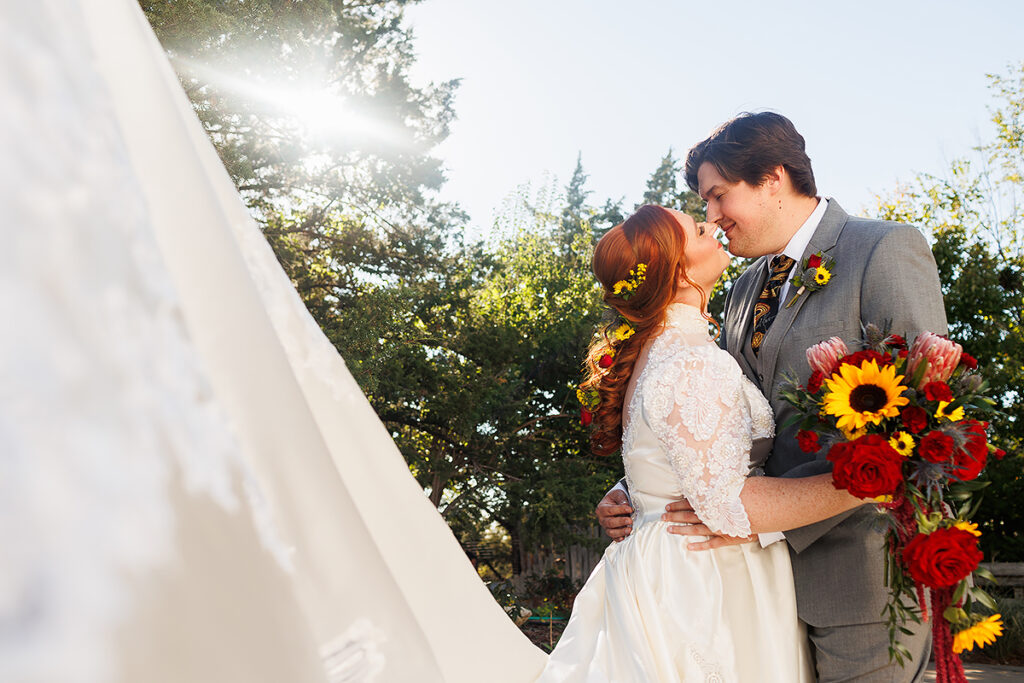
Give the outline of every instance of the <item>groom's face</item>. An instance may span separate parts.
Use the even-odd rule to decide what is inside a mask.
[[[774,252],[773,228],[774,218],[771,208],[769,193],[764,185],[754,187],[744,181],[728,182],[711,163],[705,162],[698,169],[699,194],[707,202],[707,222],[719,224],[727,239],[729,251],[736,256],[747,257],[757,257]]]

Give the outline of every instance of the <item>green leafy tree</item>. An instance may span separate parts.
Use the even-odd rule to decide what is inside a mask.
[[[914,182],[879,202],[880,217],[918,225],[931,235],[933,252],[939,271],[951,335],[979,360],[984,375],[999,397],[1004,416],[996,421],[993,442],[1009,454],[1000,462],[990,462],[990,485],[977,518],[986,531],[980,541],[989,559],[1024,562],[1024,514],[1017,502],[1024,496],[1021,445],[1024,440],[1024,409],[1019,388],[1024,386],[1024,206],[1021,201],[1024,186],[1024,62],[1006,76],[989,76],[999,103],[991,115],[995,135],[970,157],[954,161],[946,176],[919,175]]]

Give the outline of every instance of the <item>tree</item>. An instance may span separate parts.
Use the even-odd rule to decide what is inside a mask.
[[[674,156],[673,150],[670,148],[648,180],[641,204],[653,204],[675,209],[688,214],[699,221],[705,220],[705,203],[697,194],[689,190],[681,176],[683,168]],[[679,191],[680,181],[685,189]]]
[[[990,485],[976,520],[988,531],[980,540],[988,558],[1010,561],[1024,561],[1024,514],[1016,503],[1024,494],[1021,447],[1024,442],[1024,406],[1021,402],[1020,387],[1024,385],[1024,206],[1020,201],[1024,183],[1024,62],[1009,75],[988,77],[1000,103],[991,116],[995,133],[992,139],[976,149],[972,157],[955,160],[946,176],[919,175],[913,183],[880,200],[879,217],[919,225],[932,237],[932,248],[939,271],[951,336],[961,342],[978,361],[1000,402],[1005,415],[996,421],[994,443],[1009,453],[1003,461],[991,463]]]

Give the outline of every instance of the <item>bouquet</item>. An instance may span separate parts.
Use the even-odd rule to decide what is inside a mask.
[[[1000,458],[1006,454],[988,443],[989,423],[979,418],[996,412],[995,401],[985,395],[988,385],[977,371],[977,361],[951,340],[925,331],[909,344],[901,337],[867,325],[861,350],[852,353],[837,336],[810,348],[806,355],[812,372],[805,387],[788,378],[780,391],[783,398],[797,409],[798,443],[805,453],[824,452],[833,466],[833,484],[858,497],[875,500],[887,535],[886,582],[891,595],[886,608],[890,630],[890,656],[903,664],[911,653],[896,640],[908,620],[921,621],[931,619],[938,682],[965,682],[960,652],[992,643],[1003,632],[1000,614],[984,617],[975,610],[980,604],[995,612],[995,601],[974,583],[973,576],[992,580],[991,574],[979,566],[983,555],[977,544],[982,532],[970,520],[980,502],[973,495],[988,483],[977,481],[990,456]]]

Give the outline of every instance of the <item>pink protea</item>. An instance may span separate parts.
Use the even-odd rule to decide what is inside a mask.
[[[820,371],[826,377],[830,376],[836,368],[838,361],[849,353],[847,346],[840,338],[834,336],[829,339],[807,349],[806,354],[807,360],[812,370]]]
[[[916,337],[909,351],[905,375],[909,378],[917,378],[920,371],[920,379],[917,383],[917,389],[931,382],[946,382],[959,364],[962,352],[962,346],[946,338],[930,332],[924,332]],[[924,370],[919,369],[924,363]]]

